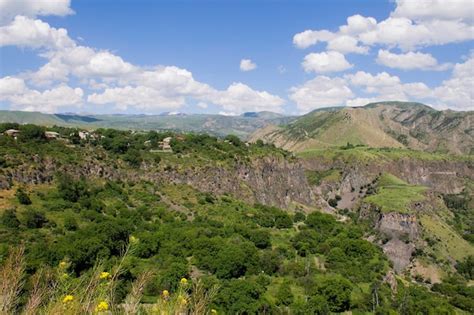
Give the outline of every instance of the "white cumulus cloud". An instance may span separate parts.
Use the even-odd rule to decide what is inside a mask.
[[[307,72],[326,73],[343,71],[349,69],[354,66],[346,60],[344,55],[338,52],[334,51],[329,51],[327,52],[315,53],[311,53],[305,56],[304,60],[302,63],[303,69]]]
[[[291,87],[289,98],[296,103],[297,108],[302,112],[307,112],[313,109],[334,106],[343,106],[347,100],[352,98],[354,95],[343,78],[332,78],[325,76],[318,76],[312,79],[299,86]]]
[[[404,53],[400,54],[396,54],[386,50],[381,49],[378,53],[377,60],[378,63],[386,66],[391,68],[395,68],[405,70],[413,70],[413,69],[441,71],[449,69],[452,65],[448,63],[443,64],[439,64],[437,60],[430,53],[412,52]]]
[[[70,6],[70,0],[0,0],[0,25],[10,22],[15,16],[20,15],[31,17],[52,15],[61,16],[69,15],[74,13]]]
[[[245,72],[250,71],[251,71],[257,68],[256,62],[255,64],[251,59],[242,59],[240,62],[240,70]]]

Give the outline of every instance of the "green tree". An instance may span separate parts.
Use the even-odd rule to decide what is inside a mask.
[[[321,281],[319,281],[316,286],[316,295],[320,295],[324,297],[328,304],[330,311],[335,312],[342,312],[346,311],[350,309],[350,299],[352,290],[352,286],[350,282],[342,276],[338,275],[332,275],[324,277]]]
[[[287,306],[293,303],[294,297],[293,293],[292,293],[290,284],[288,281],[284,281],[279,287],[279,288],[275,296],[278,302],[276,303],[281,304]]]
[[[27,209],[24,213],[25,225],[29,228],[42,228],[47,222],[48,224],[48,220],[43,212],[33,209]]]
[[[20,224],[20,222],[17,217],[15,209],[7,209],[2,213],[1,218],[1,222],[5,227],[10,228],[18,228]]]
[[[32,203],[31,200],[28,195],[24,190],[23,188],[18,188],[15,194],[20,204],[25,205],[29,205]]]

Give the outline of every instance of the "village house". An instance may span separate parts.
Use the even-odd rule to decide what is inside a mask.
[[[8,136],[13,137],[16,139],[18,135],[20,132],[19,130],[13,129],[9,129],[4,132],[4,134]]]
[[[45,135],[46,138],[51,140],[56,139],[57,139],[61,136],[60,135],[58,132],[50,131],[45,131],[44,135]]]
[[[172,137],[167,137],[162,140],[164,141],[160,141],[158,144],[160,150],[167,152],[172,152],[172,149],[170,144]]]

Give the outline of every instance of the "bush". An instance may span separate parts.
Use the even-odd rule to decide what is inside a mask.
[[[10,228],[18,228],[20,224],[20,222],[17,217],[16,215],[16,211],[13,209],[6,209],[2,214],[0,218],[1,222],[5,227]]]
[[[77,230],[78,226],[76,219],[72,216],[67,216],[64,221],[64,228],[69,231],[73,231]]]
[[[21,188],[20,188],[16,191],[15,195],[17,198],[20,204],[25,205],[29,205],[32,203],[31,200],[26,192]]]
[[[42,228],[48,221],[43,212],[38,211],[33,209],[28,209],[24,214],[26,228]]]

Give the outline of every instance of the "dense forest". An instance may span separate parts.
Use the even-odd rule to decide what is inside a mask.
[[[127,177],[84,176],[67,169],[72,165],[87,166],[91,156],[121,172],[145,172],[152,168],[165,172],[169,169],[185,172],[187,168],[206,166],[226,168],[234,163],[247,163],[256,157],[277,156],[290,161],[296,158],[290,153],[259,141],[249,145],[233,135],[220,139],[208,135],[121,131],[101,128],[81,138],[78,129],[59,127],[47,129],[59,133],[58,140],[45,138],[45,128],[33,125],[1,124],[0,132],[18,128],[18,137],[0,135],[0,174],[4,175],[19,167],[33,167],[39,159],[51,159],[60,167],[51,178],[11,181],[0,192],[0,278],[0,313],[78,313],[224,314],[326,314],[350,311],[354,314],[450,314],[474,312],[474,260],[472,256],[456,263],[456,268],[447,274],[441,283],[434,284],[411,281],[409,277],[393,276],[391,263],[380,248],[368,236],[376,234],[372,226],[352,213],[345,218],[300,207],[288,209],[241,200],[230,194],[216,194],[200,191],[187,184],[147,181],[131,175]],[[458,217],[467,216],[464,202],[456,197],[445,196],[448,206],[463,208]],[[163,152],[159,146],[166,137],[171,137],[172,152]]]

